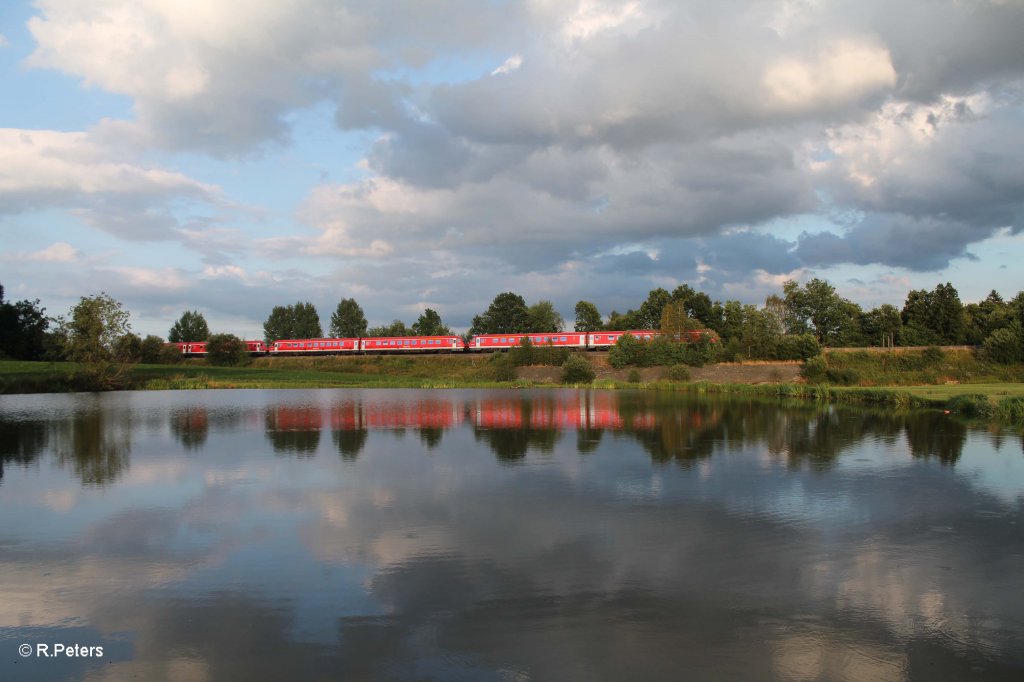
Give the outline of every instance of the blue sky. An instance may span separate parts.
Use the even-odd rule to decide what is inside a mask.
[[[760,303],[786,280],[824,277],[864,307],[902,302],[908,290],[952,281],[965,301],[982,299],[993,287],[1008,297],[1023,288],[1024,134],[1023,4],[1019,1],[919,2],[785,0],[745,3],[649,1],[393,2],[214,0],[193,3],[167,0],[41,0],[0,6],[0,235],[0,278],[9,299],[39,298],[50,314],[65,313],[81,295],[106,291],[126,304],[137,332],[163,335],[184,309],[200,309],[215,329],[255,338],[273,305],[312,300],[326,323],[340,298],[356,297],[373,325],[399,318],[411,323],[425,307],[433,307],[454,328],[463,328],[502,290],[552,301],[568,320],[577,299],[591,300],[605,313],[637,306],[651,288],[687,283],[718,298]]]

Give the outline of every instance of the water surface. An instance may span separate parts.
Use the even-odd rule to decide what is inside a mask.
[[[1024,469],[1020,435],[970,429],[946,414],[855,410],[627,391],[363,390],[158,392],[0,397],[0,675],[5,680],[585,680],[978,680],[1024,679],[1024,534],[1021,527]],[[100,657],[39,657],[37,645],[102,646]]]

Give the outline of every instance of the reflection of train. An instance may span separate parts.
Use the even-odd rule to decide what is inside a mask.
[[[460,337],[455,335],[431,336],[292,339],[278,340],[266,345],[263,341],[245,341],[250,355],[304,355],[430,353],[486,352],[506,350],[522,344],[526,338],[534,345],[590,350],[607,350],[626,334],[642,340],[650,340],[660,333],[652,330],[632,330],[626,331],[576,332],[507,334],[486,334],[473,336],[468,344]],[[207,342],[166,343],[166,345],[178,347],[184,356],[203,356],[207,354]],[[716,342],[715,334],[707,330],[692,330],[687,332],[684,341],[695,342],[705,338]]]
[[[267,427],[283,432],[302,431],[318,431],[325,427],[337,430],[425,428],[451,429],[466,423],[480,429],[629,429],[654,428],[658,420],[655,411],[643,407],[630,410],[624,415],[614,394],[598,392],[590,393],[580,392],[562,396],[487,396],[468,401],[435,399],[362,403],[347,401],[325,408],[318,406],[278,406],[268,410]]]

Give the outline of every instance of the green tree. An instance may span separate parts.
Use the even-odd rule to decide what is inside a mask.
[[[206,321],[203,315],[197,311],[186,310],[179,319],[173,324],[168,333],[168,340],[171,342],[182,342],[205,341],[209,338],[210,332]]]
[[[264,324],[264,339],[268,344],[278,339],[293,339],[316,338],[323,337],[318,313],[312,303],[306,302],[299,302],[289,306],[275,306]]]
[[[210,364],[217,366],[239,366],[247,364],[249,360],[248,350],[244,341],[232,334],[214,334],[209,337],[207,344],[207,358]]]
[[[370,328],[365,332],[365,336],[370,337],[382,337],[405,336],[409,336],[413,335],[411,331],[401,320],[396,319],[388,324]]]
[[[412,326],[412,331],[414,335],[423,336],[434,336],[451,335],[452,331],[444,324],[440,315],[433,309],[427,308]]]
[[[293,305],[294,313],[294,332],[297,338],[317,338],[322,337],[323,333],[318,312],[313,304],[309,302],[299,302]]]
[[[839,345],[845,335],[850,334],[849,323],[850,305],[854,305],[839,296],[832,285],[826,281],[814,278],[802,286],[791,280],[784,283],[783,287],[786,312],[787,332],[794,335],[811,331],[823,345]]]
[[[641,326],[642,329],[656,329],[660,326],[663,311],[665,307],[672,299],[668,291],[660,287],[649,292],[648,297],[641,306],[639,311]]]
[[[983,346],[983,350],[985,357],[994,362],[1005,364],[1018,363],[1024,360],[1024,329],[1019,321],[1013,320],[1007,327],[995,330],[990,336],[985,339]]]
[[[680,300],[668,303],[664,308],[660,322],[659,328],[667,339],[677,342],[682,342],[686,340],[686,332],[696,327],[687,315],[685,301]]]
[[[50,320],[46,317],[44,308],[39,307],[39,300],[32,301],[24,300],[9,304],[3,300],[3,288],[0,284],[0,355],[22,360],[37,360],[43,357],[46,350],[47,331]]]
[[[902,325],[899,310],[889,304],[884,304],[866,313],[864,324],[864,332],[869,344],[889,347],[894,346]]]
[[[598,309],[593,303],[581,299],[575,306],[575,321],[574,330],[578,332],[589,332],[598,331],[603,328],[603,321]]]
[[[902,341],[903,345],[953,345],[963,343],[966,337],[967,326],[963,306],[956,290],[949,282],[939,285],[932,291],[914,290],[909,293],[901,314],[904,326]]]
[[[497,295],[485,312],[473,318],[470,334],[523,333],[530,331],[529,326],[530,318],[528,309],[523,298],[512,292],[506,292]]]
[[[357,338],[365,335],[367,328],[367,322],[363,310],[355,300],[351,298],[341,299],[331,318],[330,335],[335,338]]]
[[[142,350],[142,339],[137,334],[129,333],[118,339],[115,345],[115,356],[118,360],[136,363],[141,360]]]
[[[116,353],[119,340],[130,332],[129,314],[119,302],[103,292],[98,295],[82,297],[77,305],[73,307],[66,322],[61,319],[65,354],[68,359],[81,365],[78,378],[85,388],[102,390],[120,387],[126,383],[132,362],[118,359]]]
[[[164,342],[162,338],[154,335],[148,335],[141,341],[140,350],[140,356],[141,362],[151,364],[160,362],[161,357],[161,353],[164,347]]]
[[[564,327],[564,319],[555,309],[551,301],[543,300],[528,308],[528,328],[526,331],[532,332],[553,333],[562,331]]]

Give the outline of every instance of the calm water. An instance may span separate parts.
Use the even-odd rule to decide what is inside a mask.
[[[1024,458],[1020,436],[969,429],[948,416],[828,409],[621,392],[324,390],[163,392],[0,397],[0,679],[5,680],[554,680],[1024,680]],[[42,647],[102,647],[102,655],[44,657]]]

